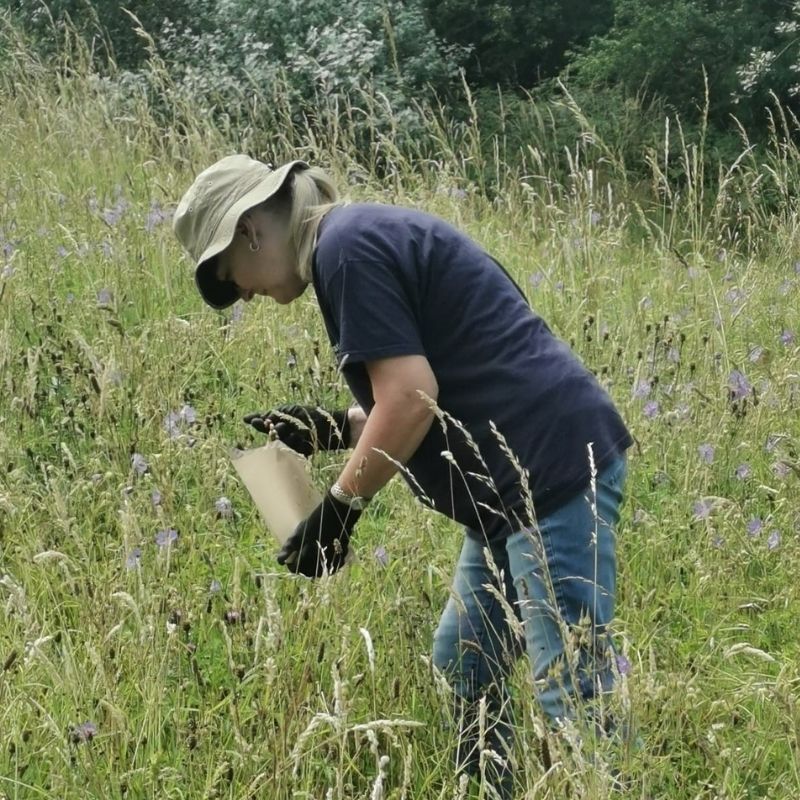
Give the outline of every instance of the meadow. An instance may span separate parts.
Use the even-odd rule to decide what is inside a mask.
[[[219,314],[202,306],[170,225],[172,208],[197,171],[228,152],[249,151],[270,161],[298,155],[326,167],[352,199],[408,204],[437,213],[464,228],[506,265],[538,311],[607,385],[636,438],[619,541],[619,702],[634,718],[645,745],[624,757],[630,797],[678,800],[795,800],[800,794],[800,514],[798,510],[800,250],[796,213],[797,121],[775,109],[771,147],[749,150],[714,172],[700,143],[684,142],[677,123],[665,121],[665,149],[643,155],[648,177],[628,170],[573,107],[585,131],[566,154],[530,146],[523,169],[507,166],[501,138],[487,163],[478,118],[457,127],[430,115],[439,153],[415,158],[394,147],[390,131],[375,133],[374,159],[359,155],[346,112],[322,109],[331,123],[306,130],[289,116],[272,130],[226,126],[177,107],[174,125],[154,113],[146,97],[123,103],[84,67],[54,70],[22,50],[7,61],[0,87],[0,798],[221,798],[443,800],[489,794],[453,780],[447,690],[428,657],[462,535],[457,526],[420,508],[397,480],[381,493],[358,528],[358,563],[333,578],[312,582],[289,575],[274,562],[275,547],[233,471],[228,450],[260,442],[240,421],[243,414],[283,402],[348,403],[311,292],[286,309],[266,300]],[[544,732],[523,663],[513,681],[518,720],[518,795],[530,799],[622,797],[593,765],[554,736],[549,770],[534,756]],[[312,467],[320,487],[330,482],[342,457],[327,456]]]

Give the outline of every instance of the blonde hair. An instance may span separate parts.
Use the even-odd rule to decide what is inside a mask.
[[[335,185],[327,174],[318,167],[296,168],[279,192],[263,204],[263,208],[268,212],[277,214],[285,219],[287,225],[288,243],[295,260],[297,275],[306,282],[312,282],[312,261],[318,227],[322,218],[329,210],[343,204]]]

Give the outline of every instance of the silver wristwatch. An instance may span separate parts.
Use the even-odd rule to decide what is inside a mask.
[[[369,504],[369,498],[351,495],[344,491],[337,481],[333,485],[330,490],[331,495],[338,501],[354,510],[361,511]]]

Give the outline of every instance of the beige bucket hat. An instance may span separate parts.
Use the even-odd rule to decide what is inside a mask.
[[[239,293],[235,283],[217,279],[214,257],[226,249],[233,239],[238,221],[243,213],[274,195],[283,185],[290,173],[296,168],[303,169],[309,167],[304,161],[291,161],[275,169],[268,165],[244,155],[233,155],[221,159],[200,173],[180,201],[174,216],[173,227],[176,236],[191,257],[195,265],[195,282],[205,302],[213,308],[222,309],[231,305],[239,299]]]

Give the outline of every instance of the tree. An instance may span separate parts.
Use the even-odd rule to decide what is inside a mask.
[[[587,43],[591,37],[607,32],[613,20],[613,0],[493,0],[477,3],[466,0],[425,0],[427,14],[435,31],[443,40],[470,49],[470,57],[467,63],[467,77],[473,85],[533,88],[541,79],[556,75],[568,62],[570,51]]]

